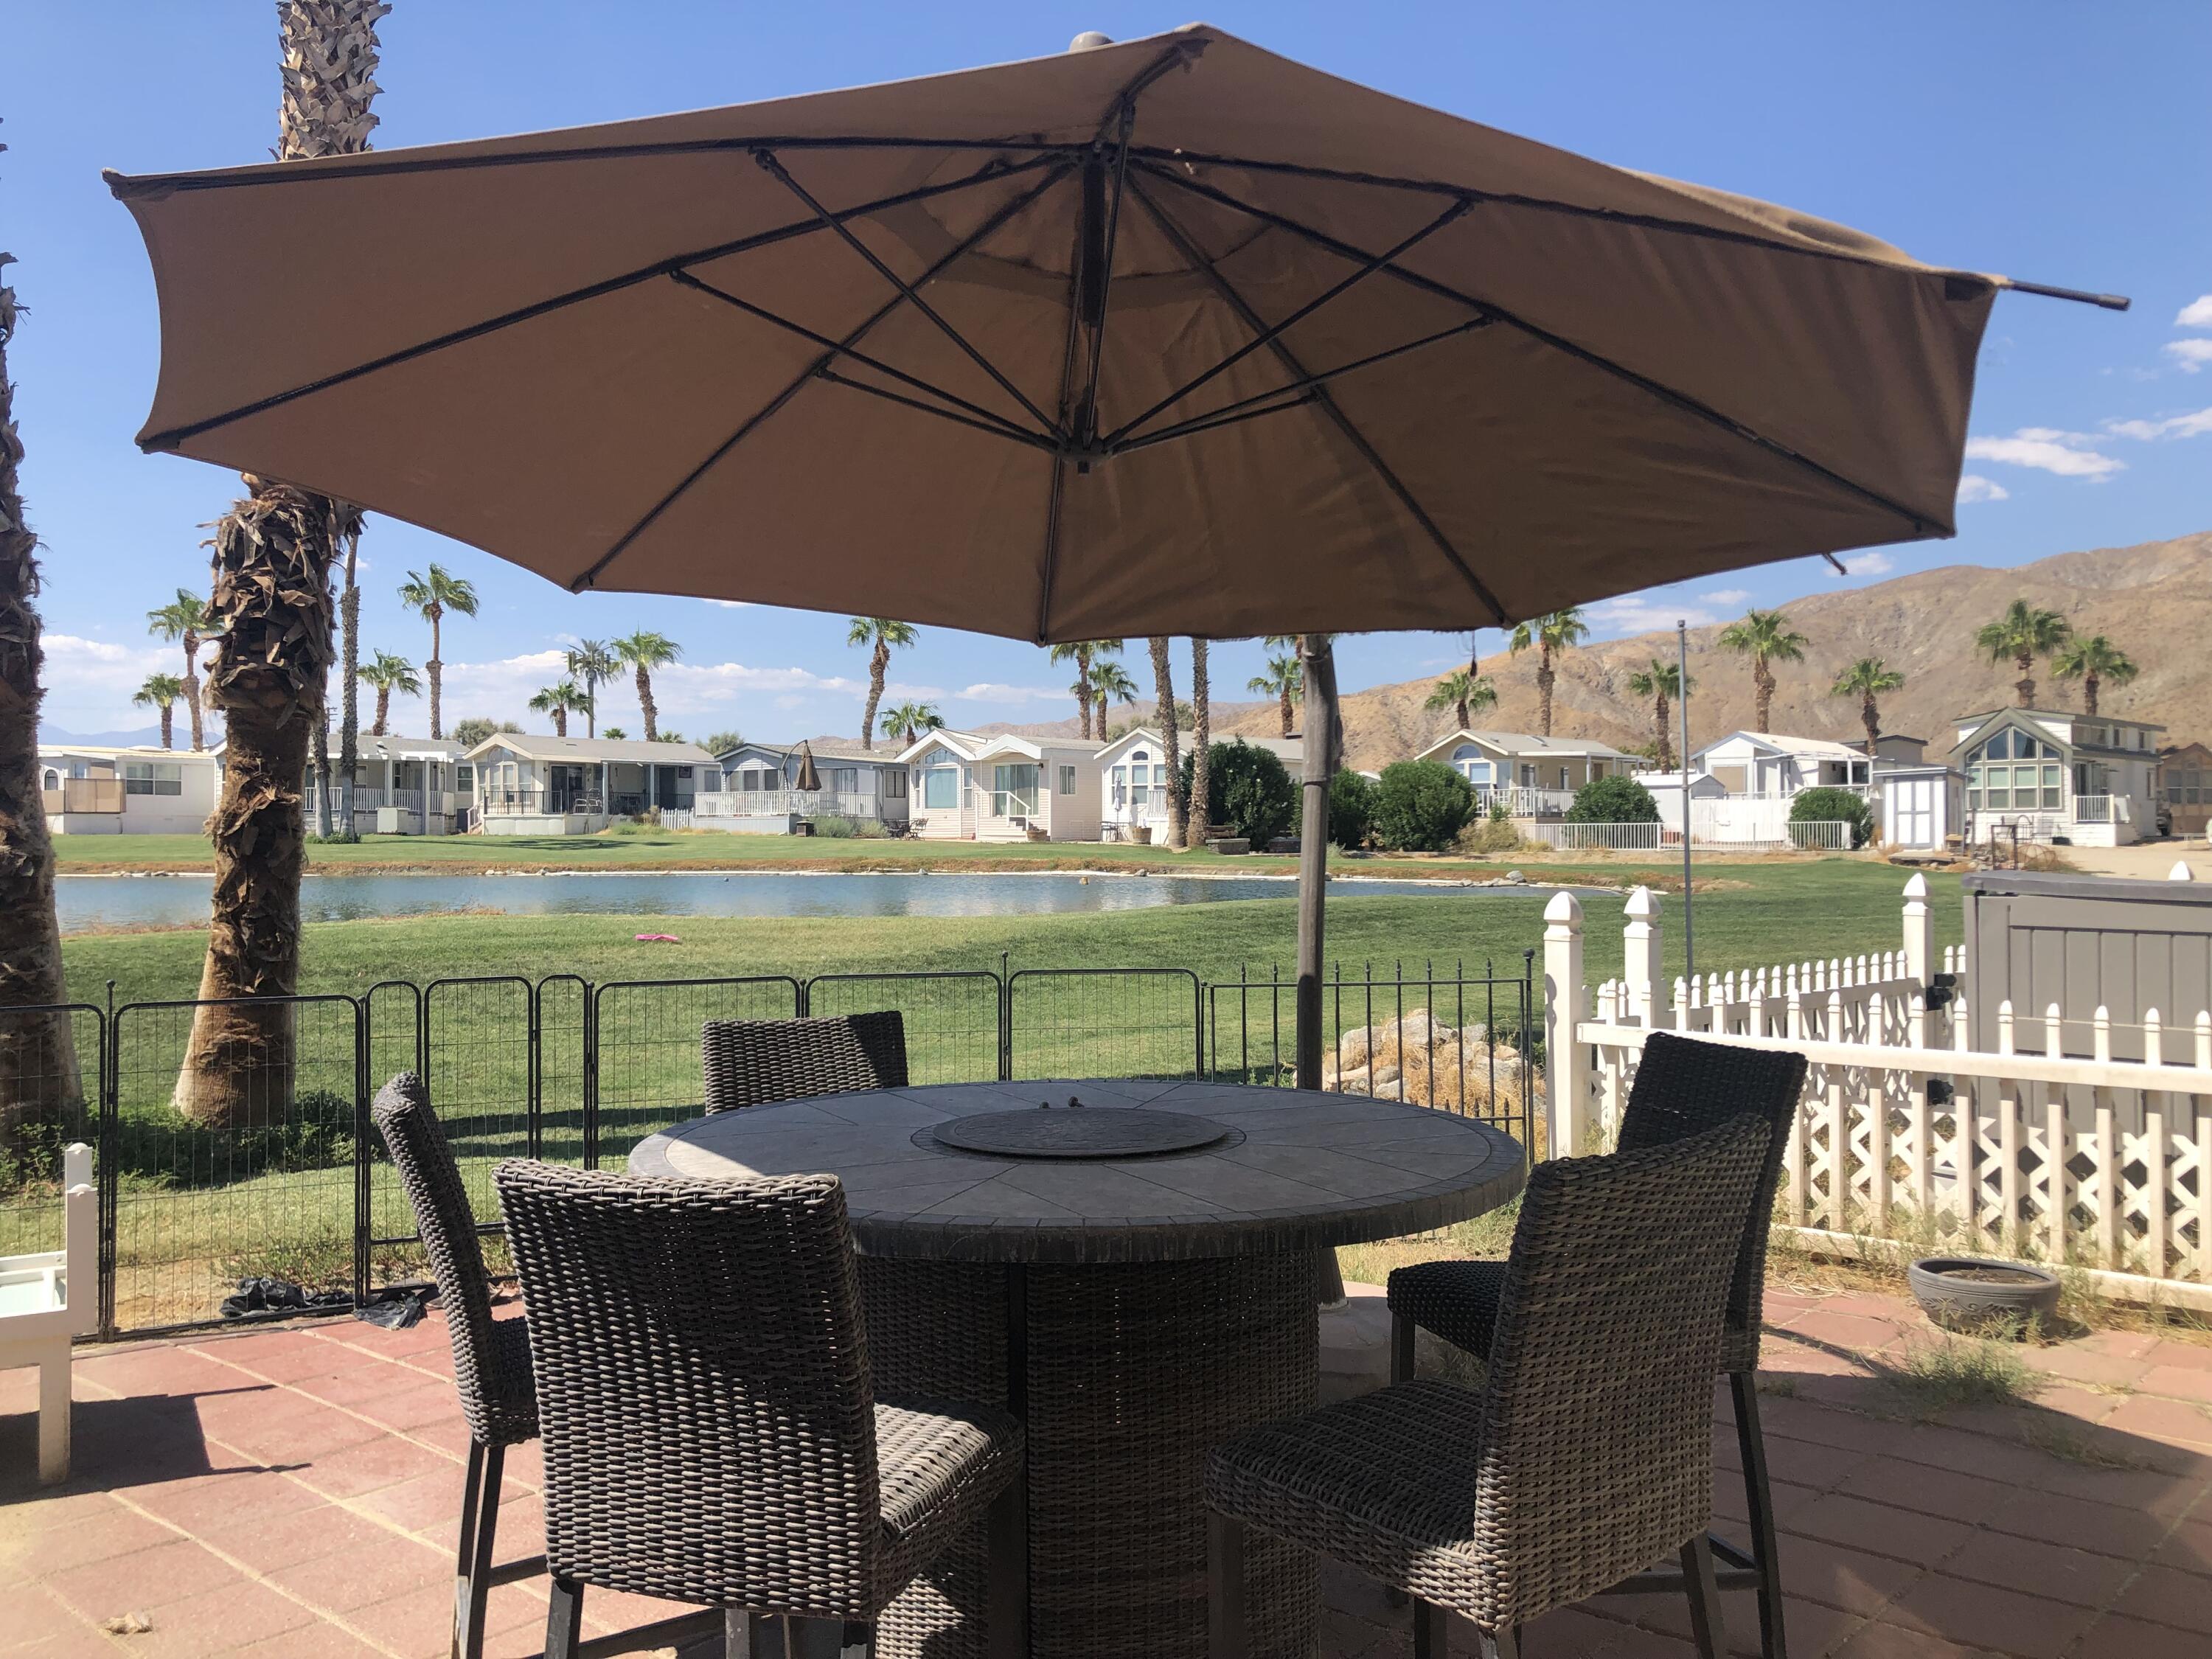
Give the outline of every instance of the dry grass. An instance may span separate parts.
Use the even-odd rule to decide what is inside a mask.
[[[1951,1336],[1909,1348],[1899,1364],[1886,1370],[1886,1380],[1915,1416],[1933,1417],[1948,1410],[2026,1403],[2041,1382],[2018,1352],[2017,1341]]]

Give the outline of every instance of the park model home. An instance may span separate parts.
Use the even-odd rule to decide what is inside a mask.
[[[51,834],[188,833],[200,830],[214,807],[220,787],[222,761],[219,750],[193,752],[145,748],[40,744],[38,750],[42,799]]]
[[[355,828],[362,833],[445,835],[467,830],[474,801],[474,770],[463,744],[446,739],[363,734],[358,738],[354,797]],[[311,769],[307,786],[306,808],[309,823],[318,823],[320,806],[318,781]]]
[[[1819,787],[1844,787],[1865,793],[1871,787],[1873,769],[1880,759],[1893,758],[1904,763],[1917,763],[1923,746],[1921,740],[1905,737],[1879,737],[1875,757],[1838,741],[1736,731],[1692,752],[1691,771],[1710,773],[1731,799],[1784,801],[1805,789]]]
[[[1970,838],[2063,839],[2084,846],[2123,846],[2157,833],[2160,724],[2061,711],[2009,708],[1960,718],[1953,762],[1966,774],[1966,805]]]
[[[722,769],[705,750],[686,743],[575,738],[500,732],[475,746],[466,757],[476,769],[477,825],[483,833],[512,835],[589,834],[603,829],[613,819],[655,811],[690,811],[700,794],[720,792]]]
[[[2204,836],[2212,819],[2212,749],[2199,741],[2162,750],[2160,758],[2163,796],[2172,834],[2186,836]]]
[[[1434,743],[1414,757],[1418,760],[1443,762],[1461,773],[1474,786],[1482,811],[1490,811],[1501,801],[1509,817],[1535,818],[1563,817],[1577,789],[1592,779],[1628,772],[1645,764],[1641,759],[1595,740],[1541,737],[1528,733],[1462,729]]]
[[[1170,820],[1164,744],[1156,729],[1139,726],[1123,733],[1098,750],[1093,762],[1101,779],[1102,836],[1107,840],[1128,841],[1139,839],[1139,830],[1148,832],[1151,840],[1164,844]],[[1235,736],[1225,739],[1273,751],[1296,777],[1303,764],[1302,739],[1297,737]],[[1188,753],[1186,733],[1183,754]]]
[[[894,750],[872,750],[850,739],[810,739],[805,747],[813,760],[816,789],[801,789],[802,755],[800,746],[747,742],[718,753],[723,783],[720,793],[697,795],[694,808],[694,826],[747,833],[793,834],[805,823],[830,815],[903,833],[908,818],[908,770]]]
[[[900,758],[908,769],[913,833],[931,839],[1092,841],[1101,835],[1098,744],[1091,741],[1026,738],[1007,735],[989,737],[939,729],[915,742]]]

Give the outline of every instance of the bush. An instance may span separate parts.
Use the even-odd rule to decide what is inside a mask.
[[[879,822],[833,814],[824,814],[811,818],[814,835],[818,837],[842,839],[854,838],[866,839],[882,838],[888,833]]]
[[[1473,787],[1460,772],[1439,761],[1400,762],[1384,769],[1376,790],[1373,817],[1375,832],[1382,847],[1391,851],[1439,851],[1449,848],[1476,811]]]
[[[1272,750],[1239,741],[1210,744],[1207,823],[1226,826],[1232,836],[1248,839],[1256,847],[1264,848],[1268,842],[1288,832],[1298,817],[1298,787],[1280,758]],[[1194,783],[1194,756],[1186,753],[1182,761],[1182,782],[1187,799]]]
[[[1522,836],[1508,817],[1494,812],[1463,833],[1458,843],[1460,850],[1473,854],[1483,854],[1519,852],[1526,845]]]
[[[1376,785],[1363,774],[1346,769],[1340,770],[1332,781],[1329,794],[1329,840],[1341,849],[1357,850],[1365,847],[1372,837]]]
[[[1844,822],[1851,824],[1851,846],[1854,850],[1865,846],[1873,836],[1875,825],[1874,812],[1869,801],[1851,790],[1832,787],[1820,787],[1802,790],[1793,799],[1790,819],[1792,823],[1815,822]]]
[[[1568,823],[1657,823],[1661,816],[1651,793],[1641,782],[1630,776],[1615,775],[1590,780],[1578,789],[1565,816]]]

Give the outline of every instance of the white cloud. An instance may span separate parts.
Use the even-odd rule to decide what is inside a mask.
[[[2155,420],[2110,421],[2105,423],[2107,430],[2115,435],[2145,441],[2212,434],[2212,406]]]
[[[1703,600],[1719,606],[1732,606],[1743,603],[1751,597],[1749,590],[1728,588],[1709,592],[1699,596]]]
[[[1968,473],[1961,476],[1956,500],[1960,504],[2002,501],[2008,498],[2009,492],[1993,480],[1983,476]]]
[[[1839,556],[1848,561],[1844,574],[1853,576],[1881,575],[1891,573],[1896,568],[1893,556],[1878,550],[1863,550]]]
[[[2197,374],[2207,363],[2212,363],[2212,339],[2191,338],[2168,342],[2162,349],[2176,360],[2177,366],[2185,374]]]
[[[1033,702],[1069,700],[1072,694],[1065,688],[1048,688],[1016,685],[1004,683],[984,682],[974,684],[951,694],[952,700],[1003,704],[1026,704]]]
[[[2175,319],[2175,326],[2212,328],[2212,293],[2208,293],[2188,304],[2179,313]]]
[[[1622,636],[1655,631],[1672,630],[1678,620],[1695,628],[1719,620],[1714,612],[1697,606],[1640,594],[1632,594],[1601,602],[1589,608],[1590,619],[1606,636]]]
[[[2095,450],[2098,436],[2046,428],[2023,428],[2009,437],[1972,437],[1964,449],[1968,459],[2030,468],[2063,477],[2101,480],[2125,468],[2124,462]]]
[[[167,646],[118,644],[63,634],[46,633],[42,641],[46,660],[43,678],[52,696],[65,696],[73,706],[83,696],[134,693],[149,672],[174,672],[179,652]]]

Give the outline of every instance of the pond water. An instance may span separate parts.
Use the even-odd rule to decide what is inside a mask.
[[[1287,878],[1037,874],[588,872],[578,874],[309,874],[302,880],[301,907],[305,921],[330,921],[478,910],[521,915],[695,915],[778,917],[959,916],[1119,910],[1166,905],[1293,896],[1295,886]],[[203,922],[208,918],[212,882],[208,876],[106,876],[67,877],[56,881],[57,910],[64,934]],[[1340,879],[1331,884],[1335,897],[1430,895],[1547,896],[1551,889],[1474,887],[1443,883]]]

